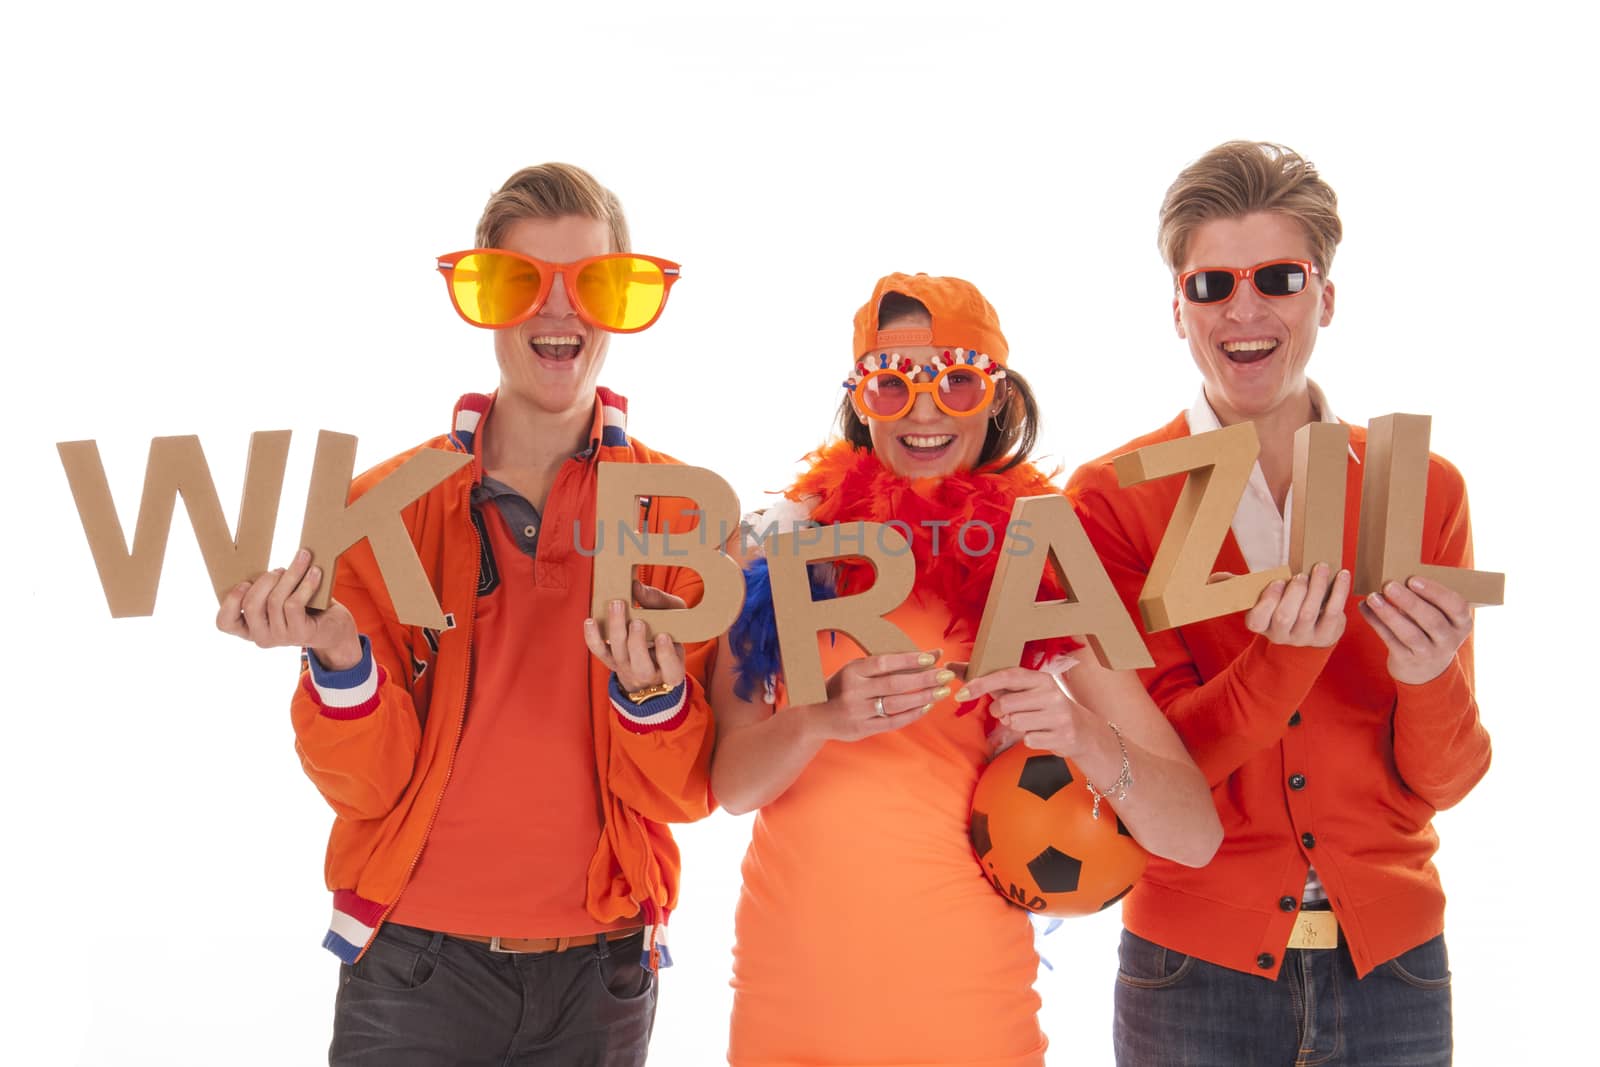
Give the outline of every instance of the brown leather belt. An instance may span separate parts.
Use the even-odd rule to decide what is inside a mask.
[[[640,932],[641,926],[617,930],[567,937],[543,938],[493,937],[475,935],[457,934],[448,935],[459,939],[487,945],[491,952],[518,954],[562,952],[570,948],[589,946],[597,943],[603,934],[608,940],[619,940]]]

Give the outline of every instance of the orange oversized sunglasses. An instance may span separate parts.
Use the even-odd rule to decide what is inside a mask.
[[[498,329],[518,325],[535,315],[546,304],[556,276],[563,276],[568,299],[578,316],[591,325],[610,332],[627,333],[642,331],[656,322],[665,306],[668,291],[680,275],[680,265],[664,259],[627,253],[613,253],[566,263],[550,263],[502,249],[475,249],[439,256],[436,268],[444,275],[454,308],[465,321],[481,328]]]
[[[855,374],[843,384],[851,394],[855,408],[862,416],[888,421],[903,418],[910,412],[919,393],[929,393],[937,408],[954,418],[975,414],[987,406],[994,394],[996,380],[1004,377],[1004,369],[984,355],[959,349],[943,352],[927,365],[919,365],[906,357],[885,353],[866,357],[857,363]],[[931,380],[919,383],[915,378],[923,374],[932,375]]]

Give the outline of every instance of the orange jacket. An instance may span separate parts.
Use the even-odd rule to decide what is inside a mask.
[[[1210,865],[1195,870],[1153,857],[1143,880],[1124,901],[1123,922],[1134,933],[1174,950],[1248,973],[1276,978],[1312,863],[1323,881],[1359,975],[1442,932],[1444,898],[1432,857],[1438,845],[1431,815],[1460,801],[1488,769],[1491,747],[1474,699],[1471,637],[1439,678],[1417,686],[1396,683],[1387,672],[1387,649],[1351,601],[1345,633],[1333,649],[1277,646],[1245,629],[1243,612],[1143,636],[1156,663],[1140,675],[1211,784],[1226,839]],[[1137,600],[1185,479],[1174,477],[1121,488],[1111,462],[1113,456],[1189,434],[1182,415],[1169,424],[1077,469],[1068,485],[1087,532],[1136,622]],[[1464,480],[1446,460],[1430,456],[1421,558],[1424,563],[1470,567],[1473,561]],[[1354,565],[1366,430],[1350,427],[1353,458],[1347,465],[1343,566]],[[1249,569],[1230,530],[1211,570],[1244,573]]]
[[[401,893],[420,856],[451,772],[467,706],[480,549],[469,497],[484,472],[473,445],[492,398],[469,394],[456,404],[454,431],[418,447],[473,452],[473,459],[405,509],[401,515],[448,620],[441,633],[398,622],[369,546],[363,541],[339,559],[334,596],[351,611],[371,650],[364,665],[339,675],[338,689],[320,687],[305,670],[291,706],[297,749],[305,771],[336,813],[326,857],[325,880],[335,894],[334,921],[323,944],[348,963],[358,958]],[[610,676],[576,633],[528,634],[529,643],[554,642],[591,661],[586,691],[548,693],[551,707],[588,709],[593,725],[604,829],[589,867],[586,906],[595,918],[606,923],[643,913],[658,936],[678,893],[680,857],[665,823],[698,820],[711,810],[708,767],[714,733],[703,687],[715,641],[688,646],[688,678],[682,712],[642,723],[614,708],[608,692]],[[590,597],[593,558],[575,550],[568,532],[580,521],[592,546],[597,462],[676,463],[625,436],[626,400],[599,389],[593,439],[577,479],[559,479],[543,509],[545,531],[535,563],[540,580],[569,585],[573,596]],[[681,567],[639,567],[638,578],[696,604],[702,589],[700,576]],[[641,519],[653,532],[692,530],[682,499],[651,500]],[[411,452],[394,457],[354,480],[352,499],[404,462]]]

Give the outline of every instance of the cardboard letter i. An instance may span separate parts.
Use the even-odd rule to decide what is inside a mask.
[[[1349,445],[1349,428],[1341,423],[1313,422],[1301,427],[1294,435],[1294,446],[1289,561],[1289,569],[1294,574],[1307,574],[1316,563],[1326,563],[1335,575],[1342,568]]]

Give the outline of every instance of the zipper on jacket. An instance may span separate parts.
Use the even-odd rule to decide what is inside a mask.
[[[379,930],[397,904],[415,871],[435,823],[442,800],[453,772],[454,761],[464,729],[465,716],[469,706],[473,672],[473,654],[472,643],[469,636],[467,651],[466,675],[461,706],[454,738],[450,749],[444,778],[430,814],[419,848],[408,866],[399,894],[386,907],[364,949],[363,954],[376,937]],[[476,550],[474,560],[481,560],[483,548],[476,524],[470,520],[472,482],[468,481],[462,498],[469,511],[467,525],[471,532]],[[467,624],[475,629],[475,616],[478,584],[481,574],[474,577]]]

